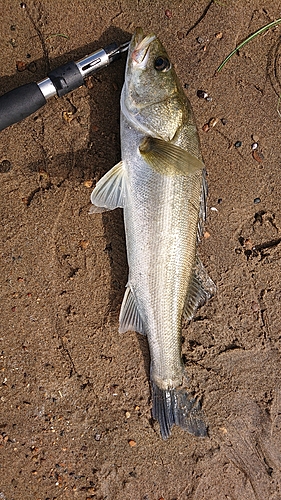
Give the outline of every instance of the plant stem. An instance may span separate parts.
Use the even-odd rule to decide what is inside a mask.
[[[217,69],[216,72],[218,73],[235,53],[239,50],[247,43],[257,36],[258,35],[271,28],[281,23],[281,18],[278,19],[264,26],[252,34],[245,40],[238,45],[224,60]]]

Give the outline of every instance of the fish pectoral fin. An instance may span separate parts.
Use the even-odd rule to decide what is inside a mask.
[[[108,171],[97,183],[91,195],[91,201],[93,205],[90,209],[89,213],[100,213],[106,211],[112,210],[119,207],[122,208],[124,207],[125,194],[125,171],[122,160]]]
[[[119,318],[119,332],[123,333],[127,331],[135,331],[142,334],[146,335],[143,322],[141,317],[138,311],[134,296],[128,284],[127,286],[121,307]]]
[[[184,308],[183,313],[183,317],[188,320],[191,320],[197,308],[202,305],[210,298],[215,294],[216,288],[214,283],[207,273],[200,259],[197,256],[196,267],[193,276],[192,280],[188,289]]]
[[[196,173],[204,168],[203,162],[187,151],[172,143],[164,140],[151,137],[145,137],[139,145],[139,151],[144,160],[155,170],[159,173],[170,176],[177,175],[181,175],[185,176]]]

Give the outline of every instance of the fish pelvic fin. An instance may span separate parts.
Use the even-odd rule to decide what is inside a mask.
[[[201,403],[195,398],[191,397],[185,389],[180,388],[165,390],[161,389],[152,381],[152,393],[153,403],[152,412],[153,418],[159,422],[161,435],[164,440],[170,436],[173,425],[177,425],[196,437],[203,437],[207,436],[207,428],[201,408]]]
[[[216,291],[216,287],[214,283],[207,273],[207,272],[198,256],[196,260],[196,265],[191,282],[189,286],[185,302],[183,313],[183,317],[188,320],[192,319],[198,307],[204,305],[206,301],[214,295]]]
[[[89,213],[100,213],[105,211],[109,211],[119,207],[120,208],[124,208],[125,192],[125,170],[123,166],[123,162],[121,161],[108,171],[97,183],[91,195],[91,201],[93,205],[90,209]]]
[[[127,285],[123,300],[121,307],[119,318],[119,333],[124,333],[127,331],[135,331],[142,334],[146,334],[144,326],[143,321],[139,313],[135,299],[135,298],[129,285]]]

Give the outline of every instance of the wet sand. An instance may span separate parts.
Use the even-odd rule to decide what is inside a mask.
[[[199,254],[217,287],[217,295],[198,311],[192,323],[183,325],[183,352],[192,387],[201,398],[209,427],[209,437],[200,440],[175,427],[169,440],[161,441],[158,424],[152,420],[149,381],[149,354],[145,338],[133,332],[118,334],[118,316],[127,277],[126,251],[121,210],[93,216],[88,215],[90,193],[97,180],[120,159],[119,122],[119,101],[124,75],[125,57],[90,78],[85,85],[61,99],[53,98],[38,113],[1,132],[0,150],[1,206],[1,270],[0,399],[0,499],[5,500],[103,499],[112,500],[251,500],[280,499],[281,432],[280,291],[281,226],[280,203],[280,118],[277,111],[280,91],[280,27],[270,30],[249,43],[216,75],[216,68],[238,43],[260,27],[281,16],[279,1],[216,1],[156,2],[124,0],[120,2],[92,1],[67,2],[27,1],[25,10],[17,0],[5,1],[1,21],[0,93],[4,93],[24,83],[43,80],[49,69],[83,56],[114,41],[127,42],[137,25],[156,33],[167,48],[196,116],[209,185],[208,218]],[[211,99],[198,98],[197,90],[204,90]]]

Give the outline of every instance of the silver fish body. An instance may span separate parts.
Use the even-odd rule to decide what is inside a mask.
[[[186,295],[194,268],[198,218],[202,185],[202,173],[200,172],[190,178],[181,176],[164,176],[152,170],[136,151],[144,137],[142,132],[137,130],[132,131],[128,122],[122,113],[121,118],[121,135],[126,145],[122,150],[122,160],[128,167],[126,201],[124,208],[124,215],[129,272],[128,285],[143,323],[143,329],[148,338],[151,358],[151,379],[162,389],[170,389],[182,385],[183,369],[181,357],[181,321]]]
[[[143,75],[148,64],[150,73],[157,81],[159,69],[153,70],[153,64],[166,65],[162,73],[172,72],[166,53],[154,35],[144,36],[140,28],[133,37],[129,51],[125,81],[121,98],[121,151],[122,161],[100,180],[92,194],[93,212],[108,210],[121,206],[124,210],[124,217],[129,274],[127,287],[120,313],[120,332],[134,330],[147,335],[151,359],[151,372],[153,407],[153,416],[159,421],[162,437],[167,438],[173,425],[179,425],[195,435],[205,436],[206,429],[199,403],[188,394],[186,387],[186,377],[181,355],[181,324],[183,315],[190,319],[197,307],[214,293],[214,284],[207,275],[197,255],[197,244],[205,217],[206,183],[196,128],[191,108],[174,74],[167,75],[166,84],[162,90],[148,79],[142,101],[140,92]]]

